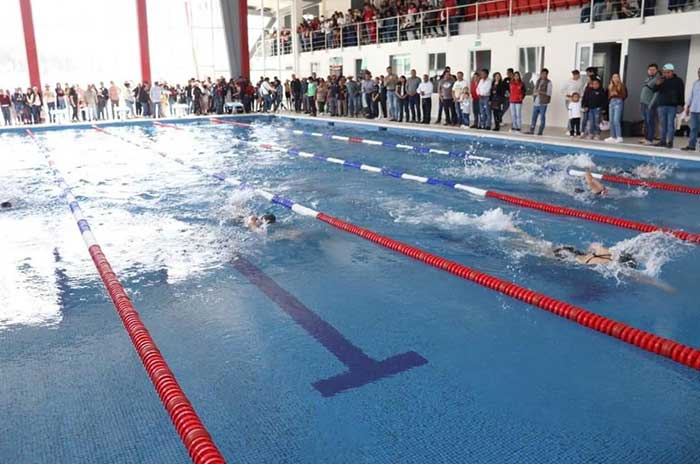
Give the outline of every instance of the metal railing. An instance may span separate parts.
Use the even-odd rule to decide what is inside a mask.
[[[468,5],[424,11],[348,24],[330,28],[323,25],[318,29],[298,32],[300,52],[304,52],[389,43],[440,37],[450,37],[461,34],[474,33],[478,36],[482,31],[481,23],[488,21],[490,30],[506,29],[511,33],[518,27],[546,27],[549,31],[553,25],[588,23],[593,27],[598,22],[619,19],[639,18],[643,23],[648,16],[666,14],[675,11],[688,11],[700,9],[700,0],[602,0],[488,0]],[[291,53],[291,49],[283,53]]]

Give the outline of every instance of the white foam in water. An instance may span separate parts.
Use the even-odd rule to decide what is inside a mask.
[[[661,179],[670,176],[673,172],[676,166],[672,164],[654,163],[645,163],[634,168],[632,171],[633,176],[642,179]]]
[[[641,273],[651,278],[658,278],[661,273],[662,267],[671,260],[679,256],[691,246],[671,235],[663,232],[653,232],[638,235],[632,238],[625,240],[619,242],[610,248],[616,261],[621,255],[626,254],[633,256],[638,265],[636,270]],[[628,268],[625,265],[616,264],[606,267],[617,276]]]
[[[437,222],[451,226],[460,225],[474,226],[480,230],[498,232],[515,232],[518,230],[515,224],[515,217],[514,213],[506,213],[500,208],[495,208],[484,211],[481,215],[475,215],[449,210],[445,212],[441,216],[437,218]]]

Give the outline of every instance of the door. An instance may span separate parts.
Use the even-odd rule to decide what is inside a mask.
[[[587,68],[593,66],[593,43],[588,43],[577,43],[576,54],[576,59],[575,68],[580,70],[583,74]]]

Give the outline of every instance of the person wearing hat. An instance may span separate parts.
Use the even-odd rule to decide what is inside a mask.
[[[662,76],[658,77],[655,84],[654,89],[657,95],[656,101],[661,129],[661,141],[653,146],[673,148],[673,140],[675,132],[675,119],[677,114],[683,111],[685,90],[683,80],[675,74],[673,64],[668,63],[663,66]]]
[[[686,108],[686,116],[689,116],[690,133],[688,145],[681,149],[688,151],[693,151],[696,149],[698,134],[699,129],[700,131],[700,67],[698,70],[698,79],[693,84],[689,99]]]

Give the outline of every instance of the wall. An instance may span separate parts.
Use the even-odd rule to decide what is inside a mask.
[[[455,71],[468,71],[470,50],[492,49],[492,70],[504,70],[510,67],[517,67],[519,47],[545,46],[545,66],[549,68],[555,94],[547,116],[549,125],[565,126],[567,117],[562,90],[564,84],[570,77],[570,72],[576,65],[576,42],[621,42],[623,57],[629,53],[628,46],[633,39],[658,38],[673,36],[692,37],[689,55],[689,69],[693,70],[693,77],[700,63],[700,37],[697,33],[700,22],[700,11],[649,17],[643,25],[639,18],[601,22],[591,29],[589,24],[571,24],[552,27],[549,33],[545,27],[537,27],[515,30],[512,35],[503,30],[487,32],[489,21],[482,21],[480,36],[473,33],[446,38],[406,41],[399,43],[371,45],[326,51],[307,52],[300,55],[297,75],[310,74],[310,63],[318,63],[324,75],[328,72],[329,58],[342,55],[345,70],[354,70],[355,59],[365,58],[370,70],[383,70],[389,63],[389,55],[411,53],[411,65],[421,74],[427,70],[429,53],[446,52],[448,65]],[[530,114],[532,99],[528,98],[525,105],[526,116]],[[293,56],[282,58],[287,65],[292,66]],[[281,77],[286,78],[292,73],[291,69]]]

